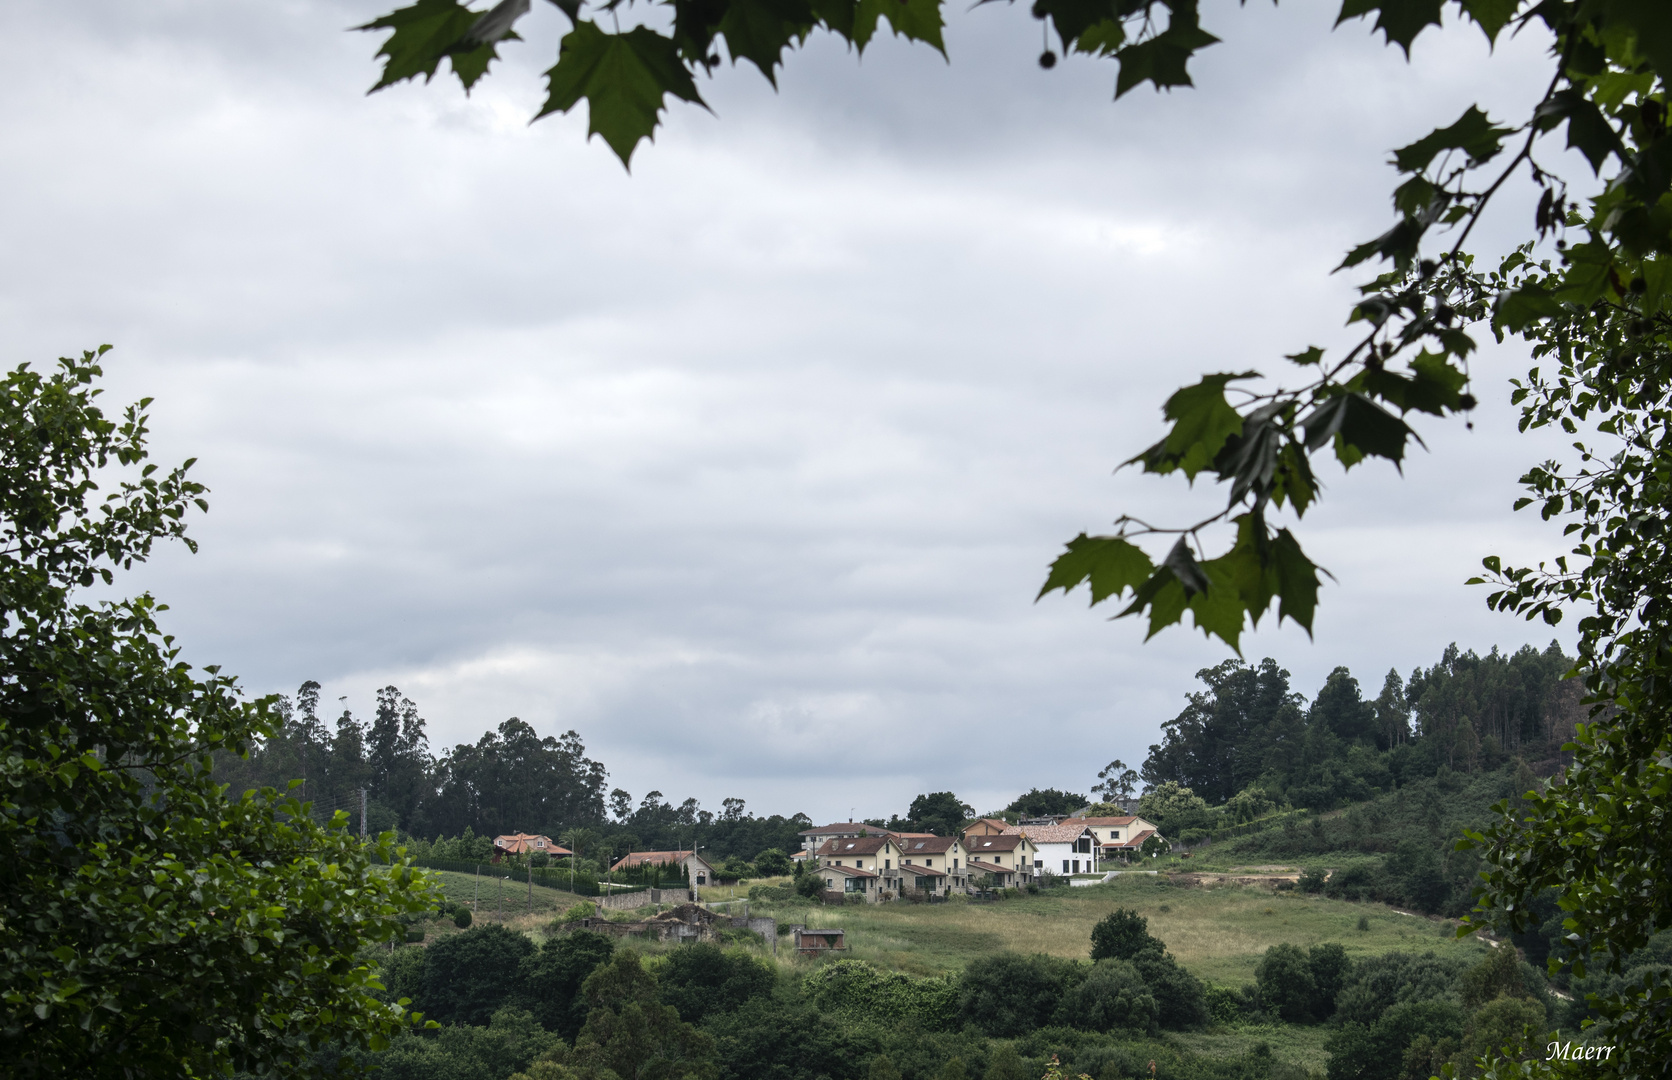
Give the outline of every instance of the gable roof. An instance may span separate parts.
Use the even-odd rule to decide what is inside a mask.
[[[849,866],[832,865],[817,868],[808,872],[821,874],[834,872],[848,877],[869,878],[876,878],[880,876],[873,872]]]
[[[959,842],[956,838],[935,836],[931,834],[906,834],[897,842],[903,855],[930,854],[941,854],[946,852]]]
[[[885,836],[877,836],[846,838],[832,838],[821,845],[816,854],[824,856],[874,855],[892,842],[892,837]]]
[[[1138,820],[1137,816],[1119,816],[1115,817],[1090,817],[1075,819],[1086,826],[1108,827],[1123,827],[1129,825]]]
[[[984,852],[1005,852],[1017,850],[1029,839],[1020,834],[1003,834],[1001,835],[967,837],[964,842],[964,846],[970,853],[972,858]]]
[[[797,835],[804,836],[835,835],[884,835],[888,830],[861,822],[842,822],[819,827],[802,830]]]
[[[968,870],[978,870],[991,873],[1012,874],[1017,872],[1015,868],[980,861],[972,859],[968,864]]]
[[[1035,844],[1046,843],[1066,843],[1079,839],[1088,833],[1088,827],[1081,820],[1071,824],[1012,826],[1006,829],[1006,835],[1018,835],[1025,836]]]

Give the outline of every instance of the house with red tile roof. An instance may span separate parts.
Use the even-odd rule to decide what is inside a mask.
[[[549,837],[539,834],[514,833],[501,835],[494,838],[493,845],[498,853],[512,855],[542,853],[555,857],[570,856],[572,852],[554,843]]]
[[[1051,875],[1058,876],[1094,872],[1099,843],[1093,831],[1078,819],[1070,819],[1062,823],[1008,826],[1005,835],[1025,836],[1034,846],[1033,867],[1035,876]]]
[[[686,850],[631,852],[610,867],[611,872],[648,865],[681,866],[688,872],[692,886],[703,886],[715,883],[716,877],[713,868],[695,852]]]

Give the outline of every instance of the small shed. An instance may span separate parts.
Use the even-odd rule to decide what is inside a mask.
[[[845,950],[845,931],[841,929],[818,929],[812,930],[797,928],[794,932],[794,943],[797,953],[813,954],[837,950]]]

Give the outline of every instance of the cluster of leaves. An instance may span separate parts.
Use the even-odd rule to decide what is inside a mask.
[[[400,1006],[379,1001],[372,971],[356,958],[364,947],[402,932],[401,916],[427,907],[423,885],[395,858],[391,835],[368,847],[347,830],[346,814],[325,827],[314,823],[296,801],[269,789],[231,800],[209,774],[213,750],[239,751],[271,729],[270,702],[245,702],[217,668],[195,673],[154,622],[160,606],[150,598],[81,604],[75,591],[144,559],[158,540],[184,539],[184,517],[206,490],[186,477],[189,463],[165,473],[146,461],[146,401],[112,421],[95,405],[102,349],[43,373],[22,365],[0,380],[0,876],[0,1051],[12,1076],[201,1075],[231,1069],[305,1068],[325,1045],[382,1046],[407,1020]],[[98,479],[116,485],[101,500]]]

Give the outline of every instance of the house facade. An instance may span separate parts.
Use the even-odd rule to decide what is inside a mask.
[[[1062,823],[1011,826],[1006,835],[1024,836],[1033,846],[1032,864],[1034,876],[1052,875],[1059,876],[1093,872],[1095,868],[1099,842],[1091,828],[1073,818]]]
[[[1140,848],[1145,838],[1157,832],[1154,824],[1136,815],[1111,817],[1089,817],[1077,819],[1088,827],[1098,839],[1098,846],[1102,857],[1109,860],[1131,858]]]
[[[885,832],[880,836],[835,837],[828,840],[816,851],[817,869],[810,867],[808,872],[823,875],[828,890],[864,894],[872,901],[885,898],[885,894],[897,895],[903,886],[901,882],[902,852],[894,838]]]
[[[934,896],[943,896],[952,891],[962,891],[969,886],[968,854],[957,837],[940,837],[929,834],[896,834],[895,839],[901,853],[900,874],[903,888],[920,890]]]
[[[1033,876],[1034,846],[1029,838],[1020,834],[978,834],[966,833],[962,840],[970,873],[970,885],[983,885],[990,874],[994,884],[1003,887],[1014,887],[1027,883]]]

